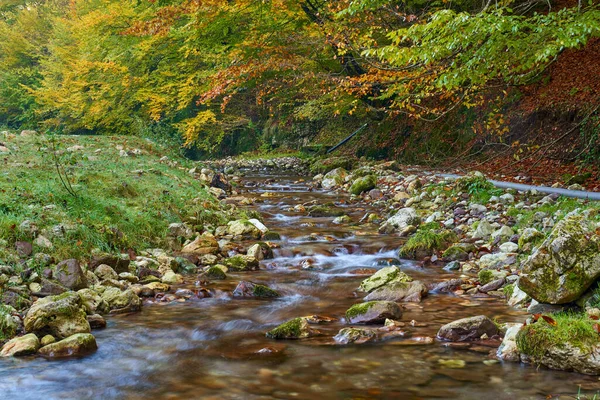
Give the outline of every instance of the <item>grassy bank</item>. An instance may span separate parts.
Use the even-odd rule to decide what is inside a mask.
[[[58,259],[85,257],[95,249],[105,252],[117,252],[165,245],[168,225],[174,222],[187,222],[201,229],[203,225],[223,223],[226,217],[219,203],[204,184],[188,173],[196,164],[181,157],[169,149],[149,140],[134,137],[25,135],[6,132],[0,134],[0,144],[10,150],[0,155],[0,264],[17,262],[15,243],[21,241],[33,242],[33,252],[42,251]],[[41,240],[34,241],[40,234],[50,241],[51,249]]]

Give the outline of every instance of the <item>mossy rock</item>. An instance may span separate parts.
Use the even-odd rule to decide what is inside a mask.
[[[63,294],[55,296],[51,296],[37,300],[28,311],[24,321],[25,328],[26,332],[32,332],[42,334],[48,333],[58,338],[65,338],[77,333],[90,333],[90,327],[79,295],[74,292],[67,292]]]
[[[415,235],[413,235],[399,251],[399,257],[407,259],[420,259],[432,255],[435,251],[444,250],[450,245],[458,240],[457,236],[453,231],[446,230],[439,232],[432,230],[427,230],[419,228]]]
[[[215,280],[223,280],[227,278],[227,276],[223,269],[227,268],[224,266],[214,265],[216,266],[211,266],[204,274],[207,278]]]
[[[412,278],[400,270],[399,266],[390,266],[382,268],[368,278],[362,281],[359,289],[366,292],[370,292],[380,287],[393,282],[408,282],[412,281]]]
[[[487,269],[483,269],[479,271],[478,276],[479,284],[484,285],[490,282],[494,279],[495,276],[491,270]]]
[[[309,212],[308,215],[312,217],[336,217],[340,216],[345,215],[345,211],[332,205],[316,205],[309,208]]]
[[[315,336],[319,334],[319,332],[311,328],[309,324],[305,318],[295,318],[282,324],[270,331],[266,333],[266,337],[274,339],[301,339],[310,337]]]
[[[549,236],[522,265],[522,273],[518,287],[540,303],[557,304],[563,304],[575,301],[600,277],[600,236],[596,232],[592,223],[581,216],[571,215],[556,224]]]
[[[350,188],[350,193],[354,195],[360,195],[361,193],[369,191],[375,188],[377,184],[377,180],[376,176],[372,175],[361,177],[354,181]]]
[[[387,301],[370,301],[363,303],[355,304],[347,310],[345,314],[347,322],[353,324],[373,324],[382,323],[387,319],[399,320],[402,315],[402,310],[395,302]]]
[[[57,342],[50,344],[39,349],[39,355],[50,358],[62,357],[79,356],[91,353],[97,350],[97,344],[94,335],[82,333],[80,334],[76,334]]]
[[[235,297],[267,298],[275,298],[280,297],[280,293],[272,289],[265,285],[255,283],[247,281],[241,281],[234,290],[233,295]]]
[[[259,261],[255,257],[244,255],[237,255],[224,260],[223,264],[231,271],[244,271],[259,270]]]
[[[468,260],[470,252],[476,251],[476,247],[470,243],[458,243],[451,246],[443,252],[442,256],[445,261],[464,261]]]
[[[310,172],[313,174],[325,174],[337,168],[342,168],[348,170],[352,170],[356,162],[354,159],[346,157],[333,157],[322,160],[320,159],[315,161],[310,167]]]

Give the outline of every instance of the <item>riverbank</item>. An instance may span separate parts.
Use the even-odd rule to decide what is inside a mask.
[[[1,389],[6,395],[24,398],[128,398],[157,397],[279,398],[402,397],[480,398],[491,394],[499,398],[526,398],[574,396],[581,387],[584,394],[598,391],[596,377],[532,367],[522,368],[516,361],[522,359],[523,341],[501,343],[507,331],[529,319],[527,330],[547,330],[573,321],[551,314],[561,308],[537,304],[520,293],[518,281],[525,275],[524,262],[535,254],[572,210],[596,223],[597,204],[536,193],[505,192],[492,187],[478,174],[458,181],[391,163],[367,163],[340,159],[312,160],[290,159],[222,161],[211,164],[216,172],[196,164],[172,164],[164,173],[182,180],[170,193],[181,193],[181,201],[191,201],[178,188],[195,185],[201,193],[209,193],[222,220],[197,224],[190,220],[165,220],[165,244],[160,251],[141,242],[133,254],[113,250],[113,258],[97,258],[93,253],[65,266],[85,276],[88,288],[67,290],[57,297],[31,290],[31,284],[48,281],[65,289],[57,259],[33,278],[15,270],[30,258],[6,262],[6,293],[29,294],[32,305],[10,313],[19,335],[31,332],[40,341],[85,334],[66,335],[75,326],[93,332],[97,349],[81,346],[83,359],[62,359],[58,350],[46,349],[40,356],[58,358],[59,368],[48,369],[43,358],[0,358]],[[530,346],[534,351],[522,360],[539,366],[549,363],[536,352],[540,347]],[[39,326],[45,318],[32,308],[70,323]],[[527,307],[536,307],[551,320],[528,317]],[[161,151],[157,151],[144,162],[160,162]],[[585,328],[593,328],[594,320],[581,318]],[[596,345],[587,336],[582,351]],[[64,315],[63,302],[74,312]],[[134,169],[133,155],[125,168]],[[596,307],[580,306],[586,313]],[[86,145],[84,153],[98,148]],[[170,157],[171,162],[188,162]]]

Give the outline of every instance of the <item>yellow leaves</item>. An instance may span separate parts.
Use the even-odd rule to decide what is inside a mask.
[[[201,133],[206,129],[213,126],[217,121],[215,113],[209,110],[205,110],[197,113],[195,117],[185,120],[177,126],[182,130],[185,141],[186,146],[190,145],[198,140]]]

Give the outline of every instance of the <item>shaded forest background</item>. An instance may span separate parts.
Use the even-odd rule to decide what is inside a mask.
[[[297,149],[315,144],[332,145],[365,123],[369,126],[346,150],[370,158],[397,158],[406,162],[486,165],[494,169],[548,168],[571,163],[593,165],[600,155],[600,72],[600,12],[596,1],[547,0],[487,1],[461,0],[348,0],[334,1],[312,0],[153,0],[2,0],[0,4],[0,127],[69,133],[156,136],[193,149],[197,156],[222,155],[286,148]]]

